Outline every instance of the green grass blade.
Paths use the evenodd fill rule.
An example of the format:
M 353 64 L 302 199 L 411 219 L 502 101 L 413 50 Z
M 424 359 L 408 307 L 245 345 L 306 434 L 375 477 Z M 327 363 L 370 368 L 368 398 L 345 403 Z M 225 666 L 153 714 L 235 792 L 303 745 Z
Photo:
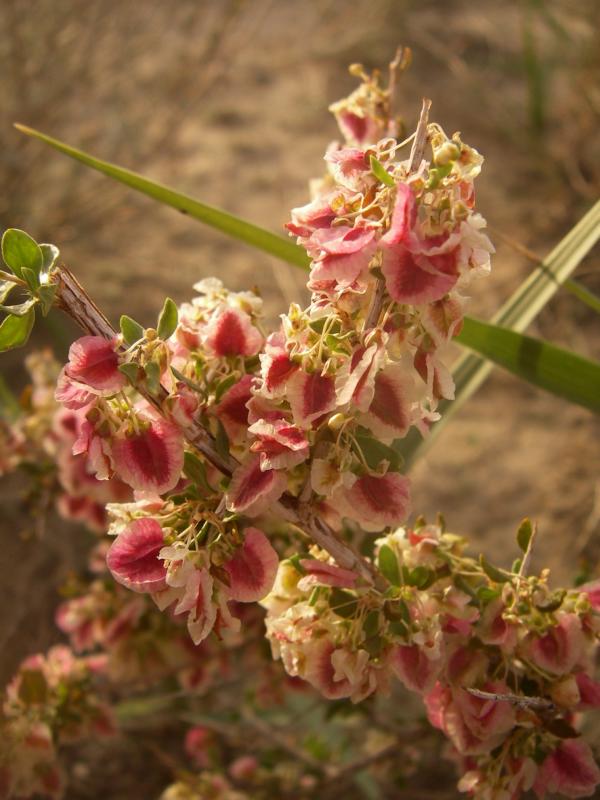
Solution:
M 293 242 L 222 210 L 205 204 L 175 190 L 144 177 L 135 172 L 97 158 L 38 131 L 20 124 L 14 126 L 21 132 L 38 139 L 64 154 L 164 204 L 172 207 L 214 228 L 231 237 L 242 241 L 296 266 L 308 268 L 309 260 L 304 250 Z
M 494 316 L 490 322 L 517 332 L 524 331 L 571 275 L 600 238 L 600 201 L 598 201 L 557 245 L 547 257 L 528 277 Z M 441 401 L 438 406 L 441 417 L 441 421 L 433 425 L 426 440 L 413 428 L 398 447 L 407 469 L 430 448 L 448 421 L 487 378 L 494 365 L 479 354 L 466 353 L 459 358 L 452 370 L 456 388 L 454 401 Z M 470 346 L 470 342 L 462 340 L 462 344 Z
M 468 318 L 457 338 L 460 343 L 476 351 L 512 373 L 545 390 L 598 413 L 600 412 L 600 364 L 556 346 L 546 341 L 527 336 L 505 328 Z

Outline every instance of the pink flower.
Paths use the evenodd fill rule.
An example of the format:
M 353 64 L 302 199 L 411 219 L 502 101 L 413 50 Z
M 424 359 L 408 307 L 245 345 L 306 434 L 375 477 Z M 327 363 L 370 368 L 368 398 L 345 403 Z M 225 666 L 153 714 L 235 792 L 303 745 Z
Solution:
M 279 563 L 278 556 L 265 535 L 261 530 L 252 527 L 246 529 L 242 546 L 236 551 L 232 559 L 224 563 L 223 567 L 227 571 L 230 580 L 228 591 L 230 599 L 242 602 L 252 602 L 260 600 L 268 594 L 273 587 Z
M 334 645 L 324 638 L 315 642 L 307 652 L 306 659 L 304 678 L 312 685 L 327 699 L 339 699 L 345 697 L 349 697 L 352 692 L 351 682 L 346 678 L 336 679 L 335 674 L 336 670 L 332 662 L 332 656 L 336 651 Z
M 524 642 L 524 654 L 538 666 L 550 674 L 558 675 L 570 673 L 583 657 L 585 643 L 580 620 L 575 614 L 558 613 L 558 624 L 552 627 L 542 636 L 530 635 L 529 639 Z
M 219 357 L 234 356 L 251 356 L 257 354 L 263 345 L 263 337 L 253 324 L 249 315 L 242 311 L 234 308 L 224 308 L 219 313 L 215 314 L 206 328 L 203 339 L 203 343 L 211 354 Z
M 347 147 L 339 149 L 331 149 L 326 153 L 325 160 L 329 165 L 333 176 L 337 183 L 352 189 L 356 187 L 357 183 L 364 183 L 366 177 L 374 181 L 370 168 L 370 164 L 365 151 L 359 148 Z
M 287 388 L 288 398 L 292 411 L 295 423 L 301 427 L 307 427 L 335 408 L 336 403 L 334 379 L 316 372 L 309 374 L 303 371 L 297 371 L 288 381 Z
M 166 587 L 166 569 L 157 556 L 164 545 L 163 531 L 156 520 L 149 518 L 133 520 L 115 540 L 108 551 L 107 565 L 116 581 L 136 592 L 157 592 Z
M 315 585 L 348 588 L 354 588 L 358 576 L 355 572 L 340 567 L 334 564 L 330 564 L 316 559 L 301 559 L 300 563 L 307 574 L 301 578 L 298 584 L 299 590 L 305 592 L 310 591 Z
M 368 428 L 378 439 L 385 443 L 390 443 L 395 439 L 405 436 L 411 424 L 411 404 L 413 393 L 413 385 L 412 378 L 401 364 L 391 364 L 376 374 L 373 399 L 365 416 L 361 417 L 361 424 Z
M 244 755 L 236 758 L 229 767 L 229 773 L 232 778 L 237 781 L 246 781 L 252 778 L 256 772 L 259 765 L 257 760 L 254 756 Z
M 291 210 L 291 222 L 287 223 L 285 227 L 292 233 L 299 237 L 308 237 L 316 229 L 329 228 L 336 216 L 335 212 L 331 209 L 330 202 L 336 195 L 332 194 L 327 196 L 320 196 L 306 205 Z
M 234 442 L 243 442 L 248 426 L 248 411 L 247 404 L 252 396 L 251 389 L 254 378 L 250 375 L 245 375 L 224 394 L 219 404 L 215 407 L 214 412 L 221 421 L 230 440 Z
M 355 349 L 351 357 L 344 365 L 337 375 L 335 384 L 337 404 L 342 405 L 351 402 L 355 409 L 366 412 L 373 399 L 375 388 L 375 382 L 377 370 L 383 356 L 383 349 L 375 343 L 366 348 L 361 346 Z
M 349 228 L 345 226 L 337 226 L 333 228 L 317 231 L 311 236 L 309 252 L 316 254 L 311 273 L 311 281 L 334 280 L 345 287 L 351 285 L 362 276 L 375 252 L 374 230 L 363 228 Z
M 600 682 L 593 679 L 585 672 L 581 672 L 576 674 L 575 678 L 579 692 L 580 698 L 578 709 L 600 708 Z
M 118 370 L 119 362 L 115 343 L 98 336 L 85 336 L 75 341 L 70 347 L 68 362 L 66 366 L 66 374 L 70 379 L 88 387 L 96 393 L 105 394 L 114 394 L 123 388 L 126 384 L 126 377 Z
M 385 132 L 383 124 L 367 113 L 361 116 L 347 109 L 344 109 L 334 112 L 341 132 L 349 144 L 361 145 L 374 144 L 384 135 Z
M 279 499 L 287 485 L 287 478 L 283 472 L 275 470 L 262 470 L 259 457 L 255 456 L 249 459 L 235 470 L 226 494 L 227 508 L 232 511 L 245 513 L 251 516 L 261 513 L 273 502 Z
M 400 645 L 395 648 L 392 654 L 391 666 L 396 675 L 409 690 L 424 694 L 428 693 L 432 690 L 441 670 L 442 664 L 441 659 L 430 659 L 421 647 L 417 645 Z
M 135 489 L 161 494 L 173 489 L 180 479 L 184 459 L 183 441 L 180 431 L 175 425 L 162 419 L 150 419 L 138 416 L 139 431 L 117 434 L 112 443 L 112 452 L 114 467 L 120 478 Z
M 392 247 L 384 248 L 381 268 L 386 280 L 386 287 L 393 300 L 400 303 L 415 305 L 421 305 L 439 300 L 452 289 L 458 279 L 457 262 L 457 250 L 428 257 L 411 252 L 403 243 Z
M 593 609 L 600 612 L 600 580 L 596 580 L 584 584 L 578 587 L 578 591 L 586 595 Z
M 214 581 L 206 569 L 196 570 L 195 592 L 195 597 L 190 608 L 188 603 L 177 605 L 175 613 L 189 611 L 187 622 L 187 627 L 193 642 L 198 645 L 209 635 L 216 623 L 218 609 L 213 600 Z
M 249 427 L 248 432 L 254 435 L 256 439 L 251 446 L 250 451 L 260 453 L 260 466 L 263 471 L 271 469 L 289 469 L 306 460 L 309 453 L 309 443 L 301 429 L 280 418 L 275 422 L 260 420 Z
M 485 699 L 474 695 L 464 689 L 460 688 L 453 691 L 453 698 L 465 724 L 474 736 L 483 741 L 498 740 L 515 726 L 515 710 L 509 702 L 502 700 Z M 503 682 L 486 682 L 482 688 L 488 693 L 504 694 L 509 693 L 508 688 Z
M 596 785 L 600 782 L 600 771 L 593 758 L 592 753 L 588 745 L 580 739 L 568 739 L 561 742 L 558 746 L 545 760 L 540 768 L 533 787 L 535 793 L 540 800 L 546 797 L 547 793 L 559 793 L 569 798 L 577 798 L 593 796 Z
M 341 510 L 344 515 L 356 521 L 367 531 L 378 531 L 386 527 L 395 527 L 402 523 L 408 514 L 409 508 L 409 493 L 410 481 L 405 477 L 397 473 L 388 472 L 385 476 L 364 475 L 356 479 L 350 488 L 339 490 L 336 494 L 336 500 L 341 500 L 343 504 Z

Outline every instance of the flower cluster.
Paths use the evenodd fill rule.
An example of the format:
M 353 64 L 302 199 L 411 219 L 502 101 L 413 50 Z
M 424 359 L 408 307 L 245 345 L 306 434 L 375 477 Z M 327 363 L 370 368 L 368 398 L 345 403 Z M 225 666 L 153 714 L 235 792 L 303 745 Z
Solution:
M 532 786 L 540 799 L 553 790 L 574 798 L 591 794 L 600 777 L 588 745 L 579 740 L 573 725 L 579 711 L 600 706 L 600 685 L 591 675 L 598 634 L 598 584 L 589 584 L 572 591 L 549 589 L 547 570 L 540 577 L 502 570 L 464 555 L 464 540 L 433 525 L 420 524 L 413 529 L 400 529 L 376 541 L 377 564 L 390 583 L 385 595 L 360 586 L 357 576 L 332 564 L 319 552 L 314 559 L 293 558 L 282 563 L 273 592 L 265 599 L 267 635 L 275 658 L 280 658 L 288 673 L 308 681 L 329 699 L 349 697 L 356 703 L 376 690 L 385 692 L 393 675 L 423 699 L 431 724 L 445 733 L 464 774 L 459 787 L 479 798 L 515 798 Z
M 55 646 L 46 656 L 36 655 L 25 660 L 6 690 L 0 714 L 0 796 L 5 797 L 28 797 L 39 794 L 54 797 L 62 797 L 63 779 L 57 764 L 57 746 L 89 736 L 107 735 L 113 733 L 113 721 L 108 708 L 99 702 L 93 690 L 92 679 L 95 666 L 93 660 L 77 658 L 66 646 Z

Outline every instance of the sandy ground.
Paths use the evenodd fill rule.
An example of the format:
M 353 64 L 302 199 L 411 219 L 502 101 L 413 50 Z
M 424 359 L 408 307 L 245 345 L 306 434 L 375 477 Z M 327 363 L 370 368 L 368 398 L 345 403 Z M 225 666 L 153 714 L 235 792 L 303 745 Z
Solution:
M 345 67 L 352 61 L 384 66 L 399 42 L 414 48 L 414 66 L 402 82 L 400 103 L 410 129 L 424 94 L 433 99 L 433 116 L 449 133 L 456 129 L 487 158 L 479 186 L 479 208 L 493 227 L 544 255 L 599 195 L 597 126 L 600 88 L 593 78 L 599 48 L 593 25 L 594 0 L 546 2 L 544 14 L 518 2 L 357 0 L 352 5 L 315 0 L 148 3 L 7 0 L 0 13 L 14 35 L 2 45 L 7 101 L 0 117 L 5 192 L 0 204 L 0 221 L 59 244 L 66 262 L 115 321 L 124 312 L 150 324 L 167 293 L 179 302 L 189 296 L 191 284 L 202 276 L 217 275 L 234 288 L 260 287 L 271 319 L 303 295 L 304 275 L 73 164 L 12 131 L 9 123 L 17 119 L 278 231 L 292 206 L 306 203 L 306 181 L 321 172 L 324 147 L 337 133 L 326 106 L 354 87 Z M 552 565 L 559 580 L 571 581 L 585 555 L 594 570 L 598 558 L 599 424 L 593 414 L 541 393 L 496 370 L 483 388 L 460 411 L 413 473 L 415 511 L 431 515 L 442 510 L 451 528 L 506 564 L 515 556 L 514 531 L 523 515 L 537 518 L 541 532 L 537 562 Z M 58 636 L 50 624 L 58 585 L 81 561 L 86 535 L 55 519 L 43 539 L 19 536 L 26 523 L 19 516 L 17 481 L 4 484 L 0 560 L 0 678 L 6 678 L 25 654 L 45 647 Z M 561 292 L 530 330 L 590 356 L 600 356 L 597 319 L 573 298 Z M 493 275 L 475 288 L 470 313 L 487 318 L 529 272 L 532 263 L 497 238 Z M 596 252 L 578 270 L 587 286 L 600 292 Z M 15 382 L 23 379 L 14 356 L 3 361 Z M 38 333 L 38 342 L 63 333 L 55 328 Z

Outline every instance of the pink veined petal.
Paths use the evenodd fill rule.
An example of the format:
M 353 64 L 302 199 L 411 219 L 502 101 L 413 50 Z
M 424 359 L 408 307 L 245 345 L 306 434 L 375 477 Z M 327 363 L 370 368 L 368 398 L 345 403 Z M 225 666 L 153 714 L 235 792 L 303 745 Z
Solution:
M 361 424 L 370 429 L 375 436 L 385 443 L 389 443 L 395 439 L 405 436 L 411 425 L 411 405 L 413 390 L 412 378 L 401 365 L 393 364 L 376 374 L 373 399 L 366 415 L 361 418 Z
M 542 636 L 533 636 L 527 647 L 529 657 L 541 668 L 552 674 L 568 674 L 581 659 L 584 648 L 584 639 L 579 618 L 574 614 L 565 613 L 560 615 L 558 625 L 551 628 Z
M 317 256 L 346 256 L 362 252 L 373 242 L 375 231 L 369 228 L 359 227 L 336 226 L 328 229 L 317 230 L 311 237 L 310 248 Z
M 267 396 L 272 397 L 277 396 L 283 392 L 287 381 L 299 367 L 291 361 L 285 351 L 280 351 L 275 353 L 264 353 L 259 356 L 261 363 L 261 374 L 263 382 L 262 389 Z
M 213 589 L 213 579 L 206 569 L 200 570 L 198 593 L 195 604 L 191 609 L 188 616 L 187 627 L 193 642 L 197 645 L 207 637 L 213 629 L 217 616 L 217 607 L 213 601 L 212 597 Z
M 567 739 L 562 741 L 554 751 L 549 754 L 541 766 L 534 784 L 533 788 L 538 798 L 545 798 L 546 793 L 559 793 L 569 798 L 579 798 L 592 796 L 600 780 L 600 771 L 594 759 L 589 745 L 580 739 Z
M 268 594 L 273 586 L 277 572 L 279 562 L 278 555 L 263 532 L 256 528 L 252 527 L 245 529 L 244 542 L 231 559 L 223 565 L 229 576 L 230 582 L 228 589 L 228 595 L 233 600 L 241 602 L 252 602 L 260 600 Z
M 289 469 L 304 461 L 308 455 L 309 443 L 303 431 L 283 419 L 272 422 L 260 419 L 248 428 L 248 432 L 254 435 L 256 439 L 251 446 L 251 451 L 260 453 L 260 466 L 263 471 L 270 469 Z
M 578 591 L 586 595 L 593 609 L 600 612 L 600 579 L 586 583 L 578 587 Z
M 301 427 L 307 427 L 316 420 L 333 409 L 336 403 L 335 392 L 335 384 L 333 379 L 327 376 L 322 376 L 317 372 L 309 374 L 299 370 L 288 380 L 287 391 L 288 397 L 295 423 Z
M 408 185 L 400 183 L 397 187 L 397 194 L 392 216 L 391 224 L 387 232 L 381 238 L 382 245 L 389 246 L 396 245 L 407 239 L 409 231 L 414 224 L 416 215 L 414 194 Z
M 262 471 L 259 457 L 254 456 L 235 470 L 226 494 L 227 507 L 230 511 L 241 512 L 252 515 L 259 513 L 271 503 L 278 499 L 286 488 L 287 480 L 284 474 L 275 470 Z
M 600 708 L 600 682 L 593 679 L 586 673 L 582 672 L 575 676 L 580 695 L 580 701 L 577 709 L 596 708 Z
M 399 646 L 394 649 L 392 656 L 391 665 L 396 675 L 409 690 L 423 694 L 429 693 L 433 688 L 440 673 L 442 664 L 440 659 L 429 659 L 420 646 L 413 645 Z
M 321 228 L 329 228 L 336 215 L 332 210 L 329 201 L 333 196 L 328 197 L 319 197 L 304 206 L 292 209 L 291 214 L 291 222 L 287 223 L 285 227 L 292 233 L 300 237 L 309 237 L 313 230 Z
M 313 262 L 310 277 L 311 284 L 322 281 L 334 281 L 342 287 L 351 286 L 363 276 L 375 251 L 375 246 L 372 244 L 367 246 L 364 250 L 346 255 L 328 255 Z
M 325 157 L 325 161 L 329 163 L 332 174 L 338 183 L 352 187 L 353 183 L 356 179 L 364 179 L 365 175 L 370 173 L 370 165 L 364 150 L 357 148 L 346 147 L 346 148 L 328 150 Z
M 350 359 L 339 372 L 335 381 L 337 405 L 344 405 L 351 401 L 354 407 L 359 410 L 366 411 L 371 403 L 373 397 L 376 371 L 382 355 L 382 349 L 374 343 L 367 348 L 359 347 L 354 351 Z
M 107 565 L 116 581 L 136 592 L 158 592 L 166 587 L 166 569 L 157 556 L 164 544 L 163 531 L 156 520 L 148 518 L 134 520 L 115 540 L 107 553 Z
M 337 699 L 350 696 L 352 692 L 352 687 L 348 679 L 334 680 L 335 669 L 332 663 L 332 656 L 335 650 L 333 644 L 325 639 L 316 642 L 307 654 L 304 678 L 320 692 L 326 699 Z
M 250 375 L 245 375 L 224 394 L 220 402 L 215 408 L 215 413 L 223 424 L 230 440 L 236 441 L 244 437 L 248 425 L 248 411 L 247 404 L 252 396 L 251 389 L 254 378 Z
M 66 372 L 66 368 L 64 366 L 59 375 L 55 392 L 55 399 L 66 408 L 74 410 L 78 410 L 88 405 L 96 399 L 96 395 L 89 391 L 88 387 L 73 380 Z
M 369 116 L 361 116 L 348 110 L 344 109 L 335 114 L 340 130 L 349 144 L 358 146 L 362 145 L 375 144 L 384 134 L 384 126 Z
M 388 472 L 385 476 L 364 475 L 356 480 L 350 488 L 345 490 L 343 514 L 355 520 L 367 531 L 378 531 L 385 527 L 396 527 L 402 523 L 408 514 L 410 503 L 409 499 L 410 481 L 405 477 L 397 473 Z
M 248 314 L 240 310 L 232 308 L 227 308 L 218 313 L 211 321 L 207 327 L 204 339 L 204 344 L 211 353 L 217 356 L 251 356 L 257 354 L 263 345 L 263 337 L 253 324 Z
M 152 419 L 150 424 L 138 433 L 127 435 L 121 434 L 115 437 L 112 444 L 112 452 L 115 470 L 119 477 L 135 489 L 155 492 L 162 494 L 174 488 L 181 476 L 184 455 L 182 435 L 177 427 L 171 423 L 161 419 Z
M 85 336 L 75 341 L 70 347 L 67 368 L 67 373 L 73 380 L 87 385 L 96 391 L 116 393 L 126 385 L 126 377 L 118 370 L 119 362 L 114 343 L 97 336 Z
M 354 572 L 350 570 L 342 568 L 336 565 L 323 562 L 317 559 L 301 559 L 300 564 L 307 573 L 299 582 L 298 586 L 301 591 L 305 591 L 310 587 L 317 585 L 332 586 L 346 588 L 354 588 L 358 575 Z
M 399 303 L 421 305 L 439 300 L 452 289 L 458 279 L 455 254 L 450 253 L 429 258 L 413 254 L 403 243 L 384 249 L 381 269 L 386 281 L 386 287 L 392 299 Z

